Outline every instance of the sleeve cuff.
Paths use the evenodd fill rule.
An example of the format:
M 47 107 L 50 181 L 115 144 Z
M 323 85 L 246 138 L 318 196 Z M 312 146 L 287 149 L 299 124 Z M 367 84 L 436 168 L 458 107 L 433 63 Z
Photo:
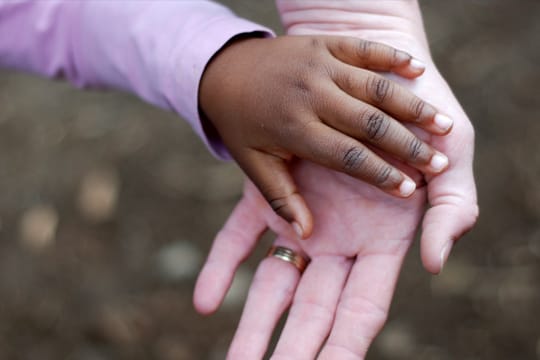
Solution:
M 214 55 L 222 49 L 233 38 L 244 34 L 259 33 L 267 37 L 275 36 L 272 31 L 262 26 L 234 16 L 220 16 L 198 24 L 199 30 L 193 32 L 194 36 L 174 49 L 171 57 L 170 72 L 170 80 L 166 86 L 166 96 L 172 108 L 187 120 L 214 156 L 222 160 L 228 160 L 232 158 L 216 132 L 202 126 L 204 121 L 208 121 L 201 118 L 198 99 L 199 85 L 205 68 Z M 189 50 L 185 47 L 194 47 Z

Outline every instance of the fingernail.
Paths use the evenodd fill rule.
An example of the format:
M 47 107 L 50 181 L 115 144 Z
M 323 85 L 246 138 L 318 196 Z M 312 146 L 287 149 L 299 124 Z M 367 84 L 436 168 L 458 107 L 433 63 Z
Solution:
M 438 273 L 442 272 L 443 269 L 450 251 L 452 247 L 452 243 L 451 241 L 445 245 L 442 249 L 440 255 L 440 272 Z
M 452 119 L 445 115 L 439 114 L 437 114 L 434 119 L 435 124 L 441 131 L 445 132 L 449 130 L 453 125 L 453 123 L 454 123 Z
M 416 185 L 413 181 L 409 179 L 405 179 L 401 184 L 399 188 L 399 191 L 402 196 L 407 197 L 411 195 L 415 190 L 416 189 Z
M 411 68 L 416 71 L 421 71 L 425 70 L 426 66 L 423 62 L 417 59 L 413 58 L 412 58 L 409 63 L 410 67 Z
M 430 163 L 430 167 L 436 172 L 440 172 L 445 169 L 448 165 L 449 162 L 447 157 L 444 155 L 440 153 L 436 153 L 431 159 Z
M 296 234 L 301 238 L 303 238 L 303 230 L 300 224 L 296 222 L 292 222 L 292 226 Z

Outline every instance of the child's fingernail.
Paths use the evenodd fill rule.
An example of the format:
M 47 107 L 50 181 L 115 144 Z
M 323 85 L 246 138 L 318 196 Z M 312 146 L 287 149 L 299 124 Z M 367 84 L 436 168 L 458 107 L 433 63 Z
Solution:
M 430 163 L 430 167 L 436 172 L 440 172 L 445 169 L 448 165 L 449 162 L 447 157 L 444 155 L 440 153 L 436 153 L 431 159 Z
M 421 61 L 417 59 L 413 58 L 412 58 L 409 63 L 411 69 L 415 70 L 416 71 L 423 71 L 426 69 L 426 65 Z
M 409 179 L 405 179 L 401 184 L 399 188 L 399 191 L 402 196 L 407 197 L 411 195 L 415 190 L 416 189 L 416 185 L 413 181 Z
M 449 253 L 452 247 L 452 241 L 451 241 L 445 245 L 442 249 L 440 255 L 440 272 L 438 273 L 442 272 L 443 269 L 449 255 Z
M 303 238 L 303 230 L 300 224 L 296 222 L 292 222 L 292 226 L 296 234 L 301 238 Z
M 435 124 L 441 131 L 445 132 L 449 130 L 453 125 L 453 120 L 447 116 L 441 114 L 437 114 L 434 119 Z

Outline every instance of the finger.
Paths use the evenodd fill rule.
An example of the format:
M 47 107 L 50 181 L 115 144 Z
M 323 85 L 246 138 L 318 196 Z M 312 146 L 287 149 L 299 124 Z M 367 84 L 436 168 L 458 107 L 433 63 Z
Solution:
M 223 300 L 232 282 L 235 273 L 238 267 L 252 251 L 261 234 L 267 228 L 264 218 L 260 213 L 259 206 L 254 199 L 244 196 L 237 205 L 216 237 L 213 243 L 206 261 L 198 277 L 195 288 L 193 301 L 197 311 L 203 314 L 209 314 L 215 312 Z
M 402 86 L 378 74 L 350 66 L 344 65 L 343 70 L 337 71 L 334 80 L 341 89 L 348 94 L 358 99 L 368 103 L 376 107 L 393 116 L 400 121 L 409 122 L 431 133 L 439 135 L 444 135 L 451 131 L 453 124 L 453 120 L 447 116 L 439 113 L 435 107 L 424 101 Z
M 338 305 L 333 328 L 327 342 L 321 352 L 319 359 L 323 360 L 344 359 L 364 359 L 370 345 L 386 321 L 392 296 L 404 257 L 410 242 L 405 242 L 397 246 L 397 250 L 387 254 L 372 254 L 358 257 L 351 271 L 341 298 Z
M 262 359 L 265 353 L 273 331 L 280 317 L 290 304 L 294 294 L 300 275 L 297 269 L 293 265 L 275 257 L 267 257 L 260 264 L 254 277 L 238 327 L 230 347 L 227 358 L 231 360 L 242 359 Z M 292 246 L 286 246 L 296 251 Z
M 419 60 L 414 58 L 406 52 L 384 44 L 350 37 L 330 37 L 327 42 L 328 49 L 335 57 L 344 62 L 351 65 L 378 71 L 391 71 L 408 78 L 414 78 L 420 76 L 425 70 L 425 64 Z
M 458 156 L 454 164 L 444 173 L 428 181 L 428 198 L 431 208 L 427 210 L 423 220 L 421 240 L 421 257 L 425 268 L 430 272 L 436 274 L 441 271 L 455 242 L 473 227 L 478 217 L 479 211 L 472 167 L 473 139 L 464 141 L 470 146 L 462 146 L 454 151 Z
M 272 155 L 254 150 L 238 159 L 239 164 L 257 187 L 275 212 L 291 224 L 300 238 L 306 238 L 310 236 L 313 228 L 313 222 L 312 215 L 304 199 L 299 193 L 293 178 L 290 173 L 286 162 L 282 158 Z
M 296 292 L 287 320 L 272 358 L 276 360 L 281 359 L 311 360 L 316 358 L 316 355 L 331 329 L 337 304 L 352 264 L 352 260 L 336 256 L 326 256 L 313 259 L 302 277 Z
M 416 187 L 415 183 L 405 174 L 379 157 L 374 152 L 358 141 L 331 128 L 320 122 L 313 122 L 305 129 L 305 137 L 313 140 L 307 143 L 298 144 L 294 149 L 295 154 L 301 157 L 365 181 L 392 195 L 400 197 L 408 197 L 413 193 Z
M 342 93 L 334 98 L 329 100 L 329 104 L 335 104 L 320 110 L 320 116 L 326 124 L 361 141 L 366 141 L 384 152 L 393 156 L 428 174 L 434 174 L 442 172 L 448 165 L 448 160 L 446 156 L 439 152 L 415 135 L 403 125 L 377 108 L 357 100 Z

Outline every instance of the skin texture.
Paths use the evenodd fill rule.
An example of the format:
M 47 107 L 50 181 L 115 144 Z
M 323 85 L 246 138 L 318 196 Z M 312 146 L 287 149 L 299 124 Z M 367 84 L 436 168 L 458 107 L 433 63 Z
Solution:
M 450 157 L 450 168 L 442 174 L 428 180 L 427 186 L 419 189 L 408 199 L 394 198 L 352 178 L 305 161 L 295 162 L 293 175 L 314 214 L 313 236 L 304 242 L 291 234 L 284 221 L 275 216 L 254 186 L 247 181 L 242 199 L 217 237 L 196 285 L 194 303 L 199 312 L 208 314 L 216 310 L 230 284 L 238 264 L 249 255 L 262 231 L 268 226 L 279 234 L 276 243 L 307 254 L 312 260 L 302 277 L 293 266 L 276 258 L 267 258 L 262 261 L 254 278 L 239 326 L 228 355 L 228 359 L 260 359 L 266 350 L 270 335 L 280 315 L 291 305 L 287 322 L 272 359 L 314 359 L 319 352 L 318 359 L 363 359 L 373 339 L 384 324 L 402 262 L 411 243 L 418 225 L 422 220 L 421 254 L 424 265 L 429 272 L 439 273 L 454 242 L 475 223 L 478 213 L 472 167 L 474 135 L 470 122 L 431 60 L 423 32 L 419 10 L 415 1 L 287 1 L 277 3 L 289 32 L 297 34 L 318 33 L 344 34 L 381 41 L 408 51 L 428 64 L 426 72 L 420 79 L 402 84 L 445 112 L 455 120 L 453 131 L 446 137 L 431 137 L 418 132 L 427 141 Z M 421 175 L 416 171 L 402 167 L 415 180 Z M 426 200 L 431 206 L 424 216 Z
M 421 140 L 397 120 L 414 125 L 434 134 L 443 135 L 450 131 L 451 125 L 442 128 L 436 124 L 437 110 L 401 86 L 367 69 L 391 72 L 407 78 L 416 78 L 425 70 L 406 53 L 387 46 L 350 37 L 312 36 L 287 36 L 274 39 L 251 38 L 234 41 L 222 50 L 208 66 L 201 82 L 200 95 L 201 108 L 211 121 L 234 158 L 258 188 L 278 215 L 293 223 L 302 237 L 308 237 L 312 230 L 312 216 L 289 171 L 291 161 L 296 157 L 309 160 L 365 181 L 395 196 L 408 197 L 416 186 L 407 175 L 381 158 L 374 149 L 401 160 L 427 174 L 435 174 L 444 170 L 448 164 L 447 158 Z

